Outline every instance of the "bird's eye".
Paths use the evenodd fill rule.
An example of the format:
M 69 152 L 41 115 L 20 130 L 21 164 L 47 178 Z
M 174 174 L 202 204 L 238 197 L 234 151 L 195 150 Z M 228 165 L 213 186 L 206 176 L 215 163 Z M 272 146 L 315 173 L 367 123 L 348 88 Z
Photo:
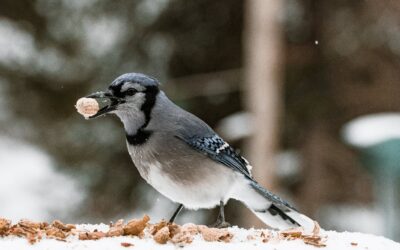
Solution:
M 132 96 L 138 92 L 136 89 L 132 88 L 131 87 L 130 89 L 126 90 L 126 93 L 125 91 L 126 95 Z

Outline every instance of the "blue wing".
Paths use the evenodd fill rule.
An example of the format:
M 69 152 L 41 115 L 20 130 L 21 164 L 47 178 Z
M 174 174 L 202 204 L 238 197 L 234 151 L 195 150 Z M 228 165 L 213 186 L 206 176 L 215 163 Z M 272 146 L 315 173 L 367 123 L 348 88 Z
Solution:
M 298 211 L 288 203 L 276 195 L 259 185 L 252 177 L 249 168 L 250 167 L 248 161 L 242 157 L 228 144 L 221 138 L 217 134 L 209 137 L 193 137 L 186 139 L 182 137 L 176 136 L 180 139 L 186 142 L 190 146 L 194 149 L 206 155 L 212 159 L 232 169 L 241 173 L 250 180 L 250 185 L 260 194 L 265 197 L 272 202 L 276 208 L 274 211 L 270 211 L 271 213 L 275 211 L 275 214 L 278 213 L 285 219 L 284 214 L 282 215 L 280 211 L 287 212 L 289 208 L 295 211 Z M 275 209 L 272 206 L 271 209 Z M 279 211 L 276 209 L 280 209 Z
M 228 144 L 221 138 L 217 135 L 214 135 L 210 137 L 194 137 L 187 139 L 181 137 L 177 137 L 186 142 L 190 146 L 196 150 L 200 152 L 205 154 L 212 159 L 229 167 L 241 173 L 250 179 L 252 179 L 247 160 L 242 157 Z

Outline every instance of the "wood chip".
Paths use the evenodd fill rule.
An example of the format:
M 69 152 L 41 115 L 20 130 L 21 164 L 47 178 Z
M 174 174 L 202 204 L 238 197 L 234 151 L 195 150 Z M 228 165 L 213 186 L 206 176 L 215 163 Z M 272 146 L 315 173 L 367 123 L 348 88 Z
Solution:
M 286 240 L 294 240 L 298 239 L 303 240 L 304 243 L 318 247 L 326 247 L 326 238 L 321 236 L 320 233 L 320 228 L 319 224 L 315 221 L 314 222 L 314 228 L 311 234 L 312 235 L 305 234 L 303 228 L 295 228 L 282 231 L 279 233 L 279 237 Z
M 171 241 L 172 243 L 181 245 L 184 244 L 189 244 L 193 242 L 194 238 L 194 237 L 190 232 L 186 231 L 181 231 L 172 237 Z
M 124 220 L 123 219 L 119 219 L 115 224 L 110 225 L 110 227 L 123 227 L 124 225 Z
M 181 226 L 178 225 L 173 223 L 174 224 L 170 224 L 169 222 L 168 227 L 170 234 L 170 238 L 172 238 L 176 235 L 181 232 Z
M 27 220 L 23 219 L 25 220 L 22 220 L 17 224 L 21 227 L 28 229 L 40 229 L 44 227 L 45 226 L 41 224 L 43 223 L 35 222 Z
M 286 230 L 280 232 L 280 235 L 284 237 L 285 238 L 299 238 L 303 235 L 304 231 L 303 228 L 299 227 L 300 228 L 294 228 Z
M 50 227 L 52 228 L 47 229 L 45 233 L 46 233 L 46 237 L 47 236 L 50 238 L 61 239 L 65 239 L 67 236 L 67 234 L 60 229 L 55 227 Z
M 170 233 L 169 228 L 170 227 L 166 226 L 157 231 L 153 237 L 153 238 L 157 243 L 162 244 L 166 244 L 166 243 L 170 238 Z
M 69 232 L 73 229 L 76 229 L 76 226 L 72 224 L 65 224 L 58 220 L 54 220 L 56 221 L 53 221 L 51 225 L 54 227 L 59 229 L 63 231 Z
M 2 236 L 6 235 L 9 230 L 11 226 L 11 221 L 3 218 L 0 218 L 0 236 Z
M 37 239 L 35 235 L 30 233 L 27 233 L 26 237 L 29 243 L 32 244 L 33 244 L 37 242 Z
M 107 237 L 113 237 L 125 235 L 124 234 L 123 220 L 118 220 L 114 225 L 112 224 L 111 223 L 110 228 L 108 232 L 107 233 Z
M 316 221 L 314 221 L 314 228 L 312 232 L 313 235 L 319 235 L 320 233 L 320 227 L 318 222 Z
M 124 231 L 124 235 L 130 235 L 139 236 L 143 231 L 146 227 L 148 222 L 150 221 L 150 217 L 148 215 L 144 215 L 144 216 L 142 219 L 138 220 L 135 219 L 130 221 L 123 227 Z
M 15 226 L 12 226 L 9 232 L 10 235 L 21 236 L 19 237 L 25 236 L 27 235 L 26 231 L 22 228 L 18 226 L 14 225 Z
M 186 224 L 185 224 L 181 226 L 181 230 L 187 232 L 192 235 L 195 235 L 199 233 L 199 231 L 198 226 L 192 223 L 188 223 Z
M 150 230 L 151 231 L 149 231 L 151 235 L 155 235 L 160 229 L 168 225 L 168 223 L 164 220 L 161 221 L 161 222 L 151 225 Z
M 194 238 L 194 234 L 195 235 L 199 233 L 199 231 L 196 224 L 191 223 L 187 223 L 189 224 L 183 224 L 185 225 L 179 227 L 179 230 L 174 231 L 177 233 L 170 232 L 171 240 L 171 242 L 180 246 L 184 246 L 185 244 L 189 244 L 193 242 Z M 171 232 L 171 227 L 170 230 Z
M 93 232 L 84 232 L 79 234 L 79 240 L 97 240 L 103 238 L 107 236 L 106 233 L 99 231 L 95 231 Z
M 130 247 L 134 246 L 134 244 L 126 242 L 123 242 L 122 241 L 121 246 L 126 247 Z
M 217 241 L 230 242 L 233 236 L 227 229 L 211 228 L 206 227 L 208 226 L 199 226 L 198 228 L 204 239 L 204 240 L 209 241 Z
M 93 232 L 78 230 L 74 224 L 65 224 L 57 219 L 50 224 L 43 222 L 36 222 L 28 220 L 22 220 L 13 226 L 9 220 L 0 218 L 0 236 L 6 236 L 11 235 L 26 238 L 29 243 L 33 244 L 41 240 L 44 236 L 65 242 L 69 235 L 78 235 L 79 240 L 97 240 L 106 237 L 114 237 L 126 235 L 132 235 L 141 238 L 145 237 L 145 230 L 147 227 L 146 236 L 152 236 L 155 241 L 160 244 L 165 244 L 169 241 L 177 246 L 181 246 L 192 243 L 196 234 L 201 234 L 205 241 L 218 242 L 230 242 L 234 235 L 226 229 L 210 228 L 206 226 L 198 226 L 191 223 L 181 226 L 164 221 L 151 225 L 147 224 L 150 220 L 149 216 L 144 215 L 142 219 L 134 219 L 125 224 L 123 220 L 118 220 L 115 224 L 111 223 L 108 232 L 102 232 L 95 229 Z M 261 238 L 262 242 L 270 242 L 274 240 L 301 240 L 306 244 L 312 245 L 318 247 L 325 247 L 327 238 L 320 235 L 321 231 L 317 222 L 314 222 L 314 228 L 311 234 L 306 234 L 302 228 L 295 228 L 282 231 L 277 234 L 273 234 L 268 230 L 257 231 L 256 235 L 248 235 L 246 240 L 253 240 Z M 132 243 L 122 242 L 120 246 L 129 247 L 133 246 Z M 351 242 L 351 246 L 358 246 L 357 242 Z
M 110 229 L 107 233 L 107 237 L 115 237 L 124 235 L 124 231 L 123 227 L 112 227 L 114 228 L 110 228 Z

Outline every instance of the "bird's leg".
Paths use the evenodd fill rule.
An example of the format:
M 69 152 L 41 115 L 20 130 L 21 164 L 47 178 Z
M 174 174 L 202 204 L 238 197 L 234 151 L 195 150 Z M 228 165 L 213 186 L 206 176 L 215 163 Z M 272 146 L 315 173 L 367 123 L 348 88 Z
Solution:
M 181 205 L 180 203 L 178 207 L 172 216 L 169 221 L 169 223 L 173 223 L 177 216 L 181 211 L 183 207 L 182 203 Z
M 220 201 L 220 205 L 219 208 L 220 208 L 218 217 L 217 218 L 216 222 L 209 226 L 212 227 L 221 228 L 225 228 L 230 226 L 230 223 L 226 222 L 225 220 L 224 209 L 224 205 L 223 201 Z

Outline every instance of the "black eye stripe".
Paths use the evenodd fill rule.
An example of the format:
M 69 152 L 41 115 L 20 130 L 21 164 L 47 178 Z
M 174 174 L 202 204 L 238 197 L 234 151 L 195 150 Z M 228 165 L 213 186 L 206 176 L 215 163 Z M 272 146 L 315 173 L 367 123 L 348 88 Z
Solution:
M 117 85 L 113 85 L 108 88 L 113 91 L 114 96 L 121 98 L 122 98 L 128 95 L 129 96 L 131 96 L 139 92 L 141 92 L 134 88 L 128 88 L 127 90 L 123 91 L 121 91 L 121 90 L 123 83 Z
M 108 88 L 112 91 L 113 95 L 119 98 L 122 98 L 123 96 L 121 92 L 122 85 L 124 84 L 120 83 L 117 84 L 113 84 Z
M 132 88 L 130 88 L 128 89 L 124 92 L 125 95 L 132 96 L 141 91 L 137 91 L 139 90 Z
M 109 86 L 109 90 L 111 90 L 114 96 L 120 98 L 124 98 L 127 96 L 132 96 L 138 93 L 145 93 L 146 95 L 150 94 L 150 96 L 155 94 L 159 91 L 158 86 L 144 86 L 141 84 L 142 83 L 129 81 L 130 82 L 119 81 Z M 139 90 L 133 87 L 129 88 L 128 88 L 124 91 L 122 91 L 122 87 L 128 83 L 135 83 L 143 86 L 145 90 Z

